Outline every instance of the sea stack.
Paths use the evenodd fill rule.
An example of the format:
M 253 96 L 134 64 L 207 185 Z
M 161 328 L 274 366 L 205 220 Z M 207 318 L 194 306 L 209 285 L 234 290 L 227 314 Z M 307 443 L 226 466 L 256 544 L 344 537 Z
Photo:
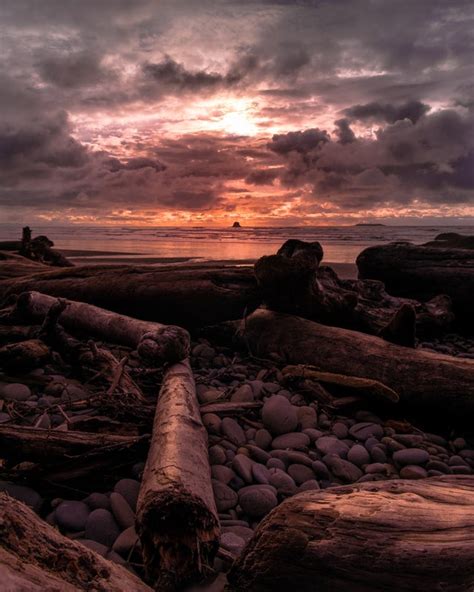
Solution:
M 241 228 L 241 226 L 240 222 L 236 221 L 235 221 L 232 226 L 234 228 Z

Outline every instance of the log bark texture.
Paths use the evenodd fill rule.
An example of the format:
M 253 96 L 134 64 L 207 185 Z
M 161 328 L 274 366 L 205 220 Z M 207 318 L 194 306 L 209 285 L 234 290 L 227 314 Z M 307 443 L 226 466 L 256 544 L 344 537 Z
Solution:
M 377 380 L 394 390 L 400 396 L 400 404 L 427 417 L 450 417 L 462 422 L 474 415 L 474 361 L 397 346 L 377 337 L 341 328 L 325 326 L 299 317 L 258 309 L 241 324 L 241 335 L 252 353 L 264 358 L 274 353 L 290 364 L 309 364 L 324 371 Z
M 54 296 L 75 299 L 140 319 L 192 327 L 216 323 L 225 320 L 242 318 L 243 314 L 256 308 L 260 301 L 252 268 L 204 266 L 167 266 L 163 267 L 145 266 L 110 265 L 106 266 L 87 266 L 58 270 L 0 282 L 0 299 L 26 291 L 34 290 Z
M 454 312 L 459 323 L 468 323 L 470 327 L 474 327 L 473 297 L 474 291 L 474 253 L 473 249 L 441 248 L 426 246 L 418 246 L 408 243 L 393 243 L 387 245 L 368 247 L 357 257 L 359 277 L 380 280 L 385 283 L 388 293 L 418 299 L 425 301 L 440 294 L 447 294 L 452 299 Z
M 136 592 L 152 592 L 150 588 L 137 577 L 124 568 L 101 557 L 81 544 L 62 536 L 58 531 L 39 518 L 30 508 L 5 494 L 0 493 L 0 589 L 6 592 L 121 592 L 126 590 Z
M 265 518 L 233 567 L 228 577 L 233 592 L 272 592 L 276 590 L 296 590 L 302 592 L 431 592 L 438 590 L 445 592 L 471 592 L 474 587 L 474 476 L 449 476 L 438 479 L 389 481 L 382 483 L 369 483 L 302 493 L 287 500 Z
M 201 579 L 209 570 L 218 547 L 219 523 L 212 489 L 207 444 L 207 433 L 202 423 L 195 388 L 194 379 L 188 361 L 170 367 L 166 375 L 159 396 L 154 423 L 152 439 L 139 496 L 137 511 L 137 525 L 148 575 L 158 590 L 174 590 Z
M 67 305 L 61 313 L 59 319 L 60 324 L 72 332 L 80 332 L 134 348 L 148 361 L 152 363 L 173 362 L 179 361 L 188 355 L 190 344 L 190 337 L 186 330 L 180 327 L 139 320 L 107 310 L 82 302 L 66 300 Z M 56 298 L 37 292 L 24 292 L 19 298 L 17 304 L 17 311 L 19 315 L 35 322 L 44 320 L 51 308 L 58 303 Z

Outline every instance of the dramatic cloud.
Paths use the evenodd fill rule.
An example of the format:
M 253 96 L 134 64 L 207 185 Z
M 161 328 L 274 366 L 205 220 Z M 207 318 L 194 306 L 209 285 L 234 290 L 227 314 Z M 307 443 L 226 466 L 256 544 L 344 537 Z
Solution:
M 390 123 L 394 123 L 399 120 L 408 119 L 415 123 L 430 110 L 430 106 L 418 101 L 410 101 L 402 105 L 382 104 L 374 102 L 363 105 L 357 105 L 344 110 L 344 112 L 348 117 L 364 121 L 374 121 Z

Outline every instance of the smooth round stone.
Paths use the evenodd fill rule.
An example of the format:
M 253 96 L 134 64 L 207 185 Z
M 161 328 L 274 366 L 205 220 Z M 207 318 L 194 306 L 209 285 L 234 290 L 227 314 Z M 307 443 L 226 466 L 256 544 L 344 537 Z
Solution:
M 257 430 L 254 428 L 249 428 L 245 430 L 245 433 L 247 441 L 254 441 L 254 440 L 256 433 Z
M 131 550 L 135 547 L 139 547 L 139 539 L 134 526 L 130 526 L 119 535 L 115 541 L 112 547 L 113 551 L 124 557 L 127 557 Z
M 240 476 L 244 481 L 248 483 L 252 483 L 253 479 L 252 470 L 253 461 L 245 455 L 241 454 L 237 454 L 234 458 L 232 462 L 232 467 L 236 474 Z
M 442 476 L 445 474 L 441 472 L 436 470 L 428 470 L 427 472 L 427 476 L 429 477 L 433 477 Z
M 418 434 L 394 434 L 393 437 L 395 440 L 408 447 L 416 447 L 422 443 L 424 438 Z
M 241 426 L 234 419 L 226 417 L 222 420 L 221 427 L 221 432 L 229 441 L 238 446 L 241 446 L 246 443 L 246 438 L 245 433 Z
M 243 512 L 252 518 L 261 518 L 270 512 L 278 503 L 276 495 L 264 485 L 257 485 L 250 488 L 242 488 L 239 492 L 238 500 Z
M 457 450 L 461 450 L 466 447 L 466 443 L 467 444 L 465 439 L 461 437 L 457 437 L 459 438 L 454 439 L 452 443 L 453 447 Z
M 146 463 L 144 462 L 138 462 L 133 465 L 131 471 L 133 475 L 137 480 L 141 480 L 143 475 Z
M 78 501 L 64 501 L 58 505 L 55 511 L 56 524 L 67 531 L 81 531 L 85 529 L 85 526 L 90 513 L 90 508 L 84 502 Z
M 266 401 L 262 409 L 262 420 L 265 427 L 274 435 L 279 435 L 294 431 L 298 424 L 297 409 L 284 397 L 280 395 L 275 395 Z
M 318 460 L 317 460 L 312 463 L 312 468 L 315 474 L 320 477 L 324 479 L 329 479 L 330 477 L 329 471 L 327 467 L 322 461 Z
M 207 413 L 202 416 L 202 420 L 204 425 L 208 431 L 216 434 L 220 433 L 220 429 L 222 421 L 220 417 L 217 414 Z
M 207 344 L 201 343 L 195 346 L 192 351 L 192 355 L 196 357 L 200 357 L 208 360 L 212 360 L 216 355 L 216 351 L 211 347 Z
M 29 387 L 23 384 L 19 383 L 10 383 L 8 384 L 4 384 L 0 386 L 0 398 L 4 398 L 5 400 L 16 401 L 20 402 L 28 400 L 32 393 Z
M 272 440 L 272 436 L 268 430 L 264 429 L 258 429 L 255 435 L 255 445 L 264 450 L 268 450 L 270 448 Z
M 118 481 L 114 488 L 114 491 L 121 494 L 125 499 L 135 513 L 139 492 L 140 486 L 140 482 L 135 480 L 126 478 Z
M 354 444 L 356 445 L 352 446 L 347 455 L 347 459 L 351 462 L 360 467 L 361 466 L 370 463 L 371 458 L 369 453 L 364 446 L 358 444 Z
M 396 451 L 405 449 L 405 446 L 397 441 L 391 437 L 383 437 L 381 441 L 387 448 L 391 453 L 396 452 Z
M 325 434 L 321 431 L 317 429 L 308 428 L 301 431 L 310 438 L 310 442 L 314 442 L 324 435 Z
M 417 465 L 408 465 L 403 467 L 400 471 L 400 478 L 405 479 L 421 479 L 427 477 L 427 472 L 424 468 Z
M 349 461 L 341 459 L 338 455 L 326 455 L 323 459 L 325 463 L 331 470 L 335 477 L 346 483 L 353 483 L 362 477 L 363 473 L 357 466 Z
M 208 389 L 204 390 L 199 394 L 198 390 L 198 399 L 201 404 L 210 403 L 220 401 L 223 397 L 223 391 L 216 389 Z
M 272 450 L 270 454 L 273 457 L 282 460 L 285 464 L 286 467 L 290 464 L 303 464 L 307 466 L 311 466 L 313 461 L 308 454 L 299 451 L 293 450 Z
M 0 480 L 0 492 L 6 492 L 12 497 L 24 503 L 30 507 L 35 511 L 38 512 L 43 502 L 42 498 L 36 491 L 29 487 L 15 484 L 7 481 Z
M 226 461 L 226 452 L 222 447 L 218 445 L 214 445 L 209 448 L 208 453 L 209 457 L 209 461 L 211 465 L 218 464 L 224 464 Z
M 320 488 L 319 482 L 314 479 L 312 479 L 307 481 L 302 484 L 298 488 L 300 492 L 311 490 L 319 490 Z
M 134 525 L 135 521 L 135 515 L 134 513 L 125 499 L 121 494 L 114 492 L 110 494 L 110 503 L 113 514 L 117 522 L 122 529 L 126 529 Z
M 231 481 L 230 480 L 228 484 L 233 490 L 237 491 L 246 486 L 247 485 L 243 479 L 239 476 L 235 475 Z
M 103 557 L 105 557 L 109 549 L 104 545 L 96 541 L 88 539 L 76 539 L 76 541 Z
M 354 438 L 360 441 L 365 441 L 371 437 L 382 438 L 384 435 L 383 428 L 378 424 L 373 423 L 369 422 L 361 422 L 352 426 L 349 430 L 350 435 Z
M 374 462 L 367 465 L 366 465 L 364 469 L 366 474 L 373 474 L 378 473 L 387 475 L 389 470 L 392 466 L 382 463 L 378 462 Z
M 349 431 L 347 427 L 344 423 L 340 422 L 337 422 L 333 424 L 332 428 L 332 432 L 337 438 L 342 439 L 347 438 L 349 433 Z
M 430 459 L 428 452 L 422 449 L 416 448 L 412 448 L 399 451 L 396 451 L 393 455 L 393 459 L 397 464 L 402 465 L 419 465 L 427 463 Z
M 387 457 L 385 451 L 379 446 L 375 446 L 371 449 L 370 454 L 373 461 L 373 462 L 378 463 L 384 463 L 387 461 Z
M 426 469 L 429 470 L 435 470 L 444 474 L 448 474 L 451 470 L 447 463 L 437 460 L 430 460 L 426 465 Z
M 344 443 L 340 441 L 337 437 L 333 436 L 323 436 L 316 441 L 316 449 L 322 454 L 334 454 L 339 456 L 346 459 L 349 449 L 349 447 Z
M 251 458 L 261 463 L 266 464 L 266 463 L 271 457 L 268 453 L 257 446 L 249 444 L 246 447 L 248 451 L 250 454 Z
M 131 570 L 132 569 L 126 561 L 119 554 L 112 550 L 109 550 L 106 556 L 106 559 L 113 562 L 125 567 L 126 569 Z
M 48 414 L 49 413 L 44 412 L 37 421 L 36 426 L 37 428 L 46 429 L 50 429 L 51 427 L 51 420 Z
M 8 413 L 0 412 L 0 424 L 2 424 L 11 421 L 11 418 L 9 414 Z
M 253 392 L 254 399 L 259 399 L 262 393 L 263 385 L 263 381 L 259 380 L 253 380 L 248 382 L 251 387 Z
M 212 484 L 217 510 L 220 512 L 225 512 L 233 508 L 237 505 L 238 499 L 238 495 L 232 488 L 225 484 L 213 479 Z
M 94 540 L 110 548 L 120 534 L 120 530 L 112 514 L 108 510 L 102 509 L 96 509 L 90 513 L 87 519 L 85 527 L 85 538 Z
M 98 508 L 106 509 L 110 509 L 110 502 L 108 496 L 102 493 L 92 493 L 82 501 L 85 503 L 92 509 L 100 509 Z
M 276 458 L 270 458 L 266 465 L 268 469 L 275 468 L 283 470 L 283 471 L 286 470 L 286 466 L 284 462 L 280 459 Z
M 244 384 L 237 389 L 231 396 L 231 401 L 236 402 L 250 402 L 254 401 L 254 394 L 251 386 L 247 384 Z
M 472 473 L 472 469 L 468 465 L 464 464 L 460 465 L 457 465 L 451 466 L 451 473 L 454 474 L 470 474 Z
M 314 473 L 312 469 L 305 465 L 297 464 L 291 464 L 287 470 L 288 475 L 291 476 L 297 485 L 301 485 L 306 482 L 314 479 Z
M 251 528 L 241 525 L 236 525 L 234 526 L 227 526 L 222 528 L 223 533 L 231 532 L 242 538 L 246 543 L 254 536 L 254 532 Z
M 258 463 L 252 463 L 252 473 L 253 479 L 256 483 L 261 484 L 269 484 L 270 474 L 269 469 L 265 465 Z
M 234 471 L 230 468 L 226 466 L 222 465 L 211 465 L 211 477 L 227 485 L 235 476 Z
M 65 385 L 63 390 L 61 394 L 61 400 L 66 402 L 73 401 L 81 400 L 89 398 L 90 393 L 78 386 L 74 384 L 69 383 Z
M 309 406 L 301 406 L 297 408 L 297 414 L 299 425 L 301 430 L 308 429 L 315 429 L 317 426 L 317 415 L 315 409 Z
M 225 532 L 221 534 L 220 541 L 220 546 L 230 552 L 234 555 L 239 555 L 245 545 L 245 540 L 236 534 L 232 532 Z
M 296 485 L 292 477 L 283 471 L 279 469 L 269 469 L 270 475 L 269 484 L 276 488 L 279 493 L 286 496 L 293 495 L 296 491 Z
M 309 437 L 305 434 L 300 432 L 294 432 L 278 436 L 272 441 L 272 448 L 285 450 L 287 449 L 304 450 L 310 445 L 310 441 Z
M 271 382 L 265 382 L 263 385 L 263 389 L 264 389 L 266 393 L 272 394 L 276 393 L 281 390 L 281 386 L 277 383 Z
M 448 463 L 449 466 L 454 466 L 467 465 L 467 463 L 461 456 L 457 455 L 454 455 L 449 458 Z

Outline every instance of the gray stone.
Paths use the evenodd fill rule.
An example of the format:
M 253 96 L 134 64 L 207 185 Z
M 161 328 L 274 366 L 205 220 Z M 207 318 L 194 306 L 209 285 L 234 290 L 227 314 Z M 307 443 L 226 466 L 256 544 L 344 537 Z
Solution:
M 83 531 L 90 513 L 90 508 L 84 502 L 78 501 L 64 501 L 56 507 L 55 514 L 56 524 L 66 531 Z
M 67 383 L 64 387 L 61 396 L 61 400 L 66 402 L 86 399 L 90 397 L 90 393 L 80 386 L 71 383 Z M 47 394 L 53 394 L 52 392 Z
M 116 521 L 122 529 L 126 529 L 134 525 L 135 521 L 135 515 L 133 511 L 130 506 L 122 495 L 116 492 L 112 492 L 110 496 L 110 502 L 112 511 Z
M 388 475 L 389 473 L 394 471 L 394 467 L 388 464 L 377 462 L 366 465 L 364 469 L 367 474 L 373 474 L 377 473 L 381 474 Z
M 270 473 L 268 468 L 264 465 L 259 463 L 252 463 L 252 473 L 253 479 L 256 483 L 261 484 L 269 484 L 270 477 Z
M 316 441 L 316 447 L 319 452 L 324 455 L 329 454 L 336 454 L 342 458 L 346 458 L 349 450 L 349 447 L 344 443 L 340 441 L 337 437 L 333 436 L 323 436 Z
M 251 458 L 252 458 L 261 463 L 266 464 L 266 463 L 271 457 L 268 453 L 257 446 L 249 444 L 246 447 L 250 454 Z
M 6 400 L 15 401 L 19 401 L 19 402 L 28 400 L 32 394 L 30 388 L 24 384 L 18 383 L 10 383 L 8 384 L 4 384 L 0 386 L 0 397 Z
M 427 477 L 427 472 L 424 468 L 417 465 L 405 465 L 400 471 L 400 477 L 403 479 L 419 479 Z
M 450 467 L 445 463 L 441 461 L 437 460 L 430 460 L 426 465 L 426 469 L 429 470 L 435 470 L 441 473 L 445 474 L 449 474 L 451 471 Z
M 454 466 L 467 465 L 467 461 L 464 460 L 461 456 L 457 455 L 453 455 L 449 458 L 448 463 L 449 466 Z
M 279 435 L 294 431 L 296 429 L 298 422 L 297 410 L 286 398 L 280 395 L 275 395 L 266 401 L 262 409 L 262 419 L 265 427 L 274 435 Z
M 248 483 L 252 483 L 253 479 L 252 470 L 253 461 L 245 455 L 241 454 L 237 454 L 234 458 L 232 462 L 232 467 L 236 474 L 240 476 L 244 481 Z
M 308 429 L 315 429 L 317 426 L 317 415 L 315 409 L 309 406 L 301 406 L 297 408 L 297 413 L 299 425 L 301 430 Z
M 245 545 L 245 540 L 236 534 L 232 532 L 222 532 L 220 539 L 220 546 L 227 550 L 235 556 L 239 555 Z
M 8 413 L 0 412 L 0 424 L 6 423 L 12 420 L 9 414 Z
M 219 434 L 222 421 L 220 417 L 217 414 L 207 413 L 202 416 L 202 420 L 204 425 L 209 432 Z
M 286 496 L 293 495 L 296 491 L 296 485 L 292 477 L 283 471 L 279 469 L 269 469 L 270 475 L 269 482 L 272 486 L 276 488 L 279 493 Z
M 211 477 L 227 485 L 235 476 L 234 471 L 230 468 L 226 466 L 222 465 L 211 465 Z
M 225 512 L 233 508 L 237 505 L 238 500 L 238 496 L 236 492 L 230 487 L 214 479 L 212 481 L 213 490 L 216 503 L 217 510 L 220 512 Z
M 331 477 L 330 476 L 329 471 L 327 467 L 322 461 L 318 460 L 317 460 L 312 463 L 312 468 L 315 474 L 320 477 L 327 480 Z
M 277 458 L 283 461 L 287 467 L 290 464 L 303 464 L 307 466 L 311 466 L 313 462 L 309 455 L 311 453 L 306 453 L 294 450 L 272 450 L 270 454 L 273 458 Z
M 12 497 L 24 503 L 30 507 L 35 511 L 38 512 L 42 505 L 43 501 L 40 495 L 30 487 L 19 485 L 6 481 L 0 480 L 0 492 L 6 492 Z
M 371 459 L 369 453 L 364 446 L 358 444 L 354 444 L 356 445 L 352 446 L 347 455 L 347 459 L 351 462 L 360 467 L 361 466 L 370 463 Z
M 119 535 L 115 541 L 112 547 L 113 551 L 124 557 L 127 557 L 132 549 L 139 547 L 139 539 L 134 526 L 130 526 Z
M 140 486 L 140 484 L 138 481 L 131 479 L 123 479 L 118 481 L 114 488 L 114 491 L 121 494 L 125 499 L 135 513 L 137 503 Z
M 299 486 L 298 491 L 302 492 L 310 490 L 319 490 L 320 486 L 317 480 L 313 479 L 312 479 L 305 482 Z
M 264 485 L 255 486 L 242 488 L 239 492 L 238 500 L 243 512 L 252 518 L 261 518 L 270 512 L 278 503 L 276 495 Z
M 214 402 L 221 400 L 224 396 L 223 392 L 217 389 L 199 389 L 197 392 L 199 402 L 202 404 Z
M 246 543 L 254 536 L 254 532 L 251 528 L 241 525 L 236 525 L 232 526 L 227 526 L 222 528 L 222 532 L 225 533 L 231 532 L 242 538 Z
M 422 449 L 416 448 L 408 449 L 397 451 L 393 454 L 393 460 L 399 465 L 419 465 L 424 464 L 428 462 L 430 458 L 428 452 Z
M 332 473 L 338 478 L 345 483 L 352 483 L 358 480 L 364 473 L 354 464 L 349 461 L 341 459 L 340 457 L 334 454 L 329 454 L 324 457 L 324 463 L 330 468 Z
M 278 436 L 272 441 L 272 449 L 280 449 L 284 450 L 288 449 L 301 450 L 305 450 L 310 444 L 310 438 L 306 434 L 299 432 L 293 432 Z
M 251 385 L 245 384 L 241 386 L 232 394 L 231 399 L 234 402 L 250 402 L 254 400 L 254 395 Z
M 335 436 L 340 439 L 343 439 L 348 437 L 349 431 L 347 427 L 344 423 L 340 422 L 335 422 L 332 427 L 332 431 Z
M 224 464 L 226 461 L 226 453 L 224 449 L 219 445 L 214 445 L 209 448 L 208 453 L 209 457 L 209 461 L 211 465 L 218 464 Z
M 451 466 L 451 473 L 454 474 L 470 474 L 472 473 L 472 469 L 468 465 L 464 464 L 460 465 L 457 465 Z
M 387 461 L 387 457 L 385 451 L 379 446 L 375 446 L 371 449 L 370 454 L 373 461 L 373 462 L 378 463 L 384 463 Z
M 312 469 L 305 465 L 299 464 L 291 464 L 287 470 L 289 477 L 290 475 L 297 485 L 301 485 L 306 482 L 314 479 L 314 473 Z
M 92 493 L 82 501 L 85 503 L 92 509 L 100 509 L 98 508 L 106 509 L 110 509 L 110 502 L 108 496 L 102 493 Z
M 263 381 L 259 380 L 253 380 L 249 382 L 249 384 L 252 389 L 254 397 L 254 399 L 258 399 L 261 397 L 263 386 Z
M 384 435 L 383 428 L 379 424 L 368 422 L 361 422 L 352 426 L 349 430 L 350 435 L 356 439 L 362 441 L 364 441 L 371 437 L 382 438 Z
M 268 393 L 272 394 L 276 393 L 281 390 L 281 386 L 277 383 L 273 382 L 265 382 L 263 385 L 263 389 Z
M 321 431 L 317 429 L 308 428 L 301 431 L 310 438 L 310 442 L 314 442 L 318 439 L 324 435 L 325 434 Z
M 264 450 L 268 450 L 270 448 L 272 440 L 272 436 L 268 430 L 264 429 L 260 429 L 256 431 L 255 440 L 255 444 L 260 448 Z
M 282 471 L 286 470 L 286 466 L 284 462 L 280 459 L 276 458 L 270 458 L 266 465 L 268 469 L 275 468 L 281 469 Z
M 245 433 L 241 426 L 232 418 L 227 417 L 222 420 L 221 427 L 221 433 L 231 442 L 237 446 L 241 446 L 246 443 L 246 438 Z
M 76 539 L 76 541 L 103 557 L 105 557 L 109 550 L 106 546 L 96 541 L 88 539 Z
M 394 434 L 393 439 L 408 447 L 415 447 L 423 443 L 423 436 L 418 434 Z
M 85 527 L 85 538 L 94 540 L 110 548 L 120 534 L 120 530 L 112 514 L 107 509 L 96 509 L 90 513 L 87 519 Z

